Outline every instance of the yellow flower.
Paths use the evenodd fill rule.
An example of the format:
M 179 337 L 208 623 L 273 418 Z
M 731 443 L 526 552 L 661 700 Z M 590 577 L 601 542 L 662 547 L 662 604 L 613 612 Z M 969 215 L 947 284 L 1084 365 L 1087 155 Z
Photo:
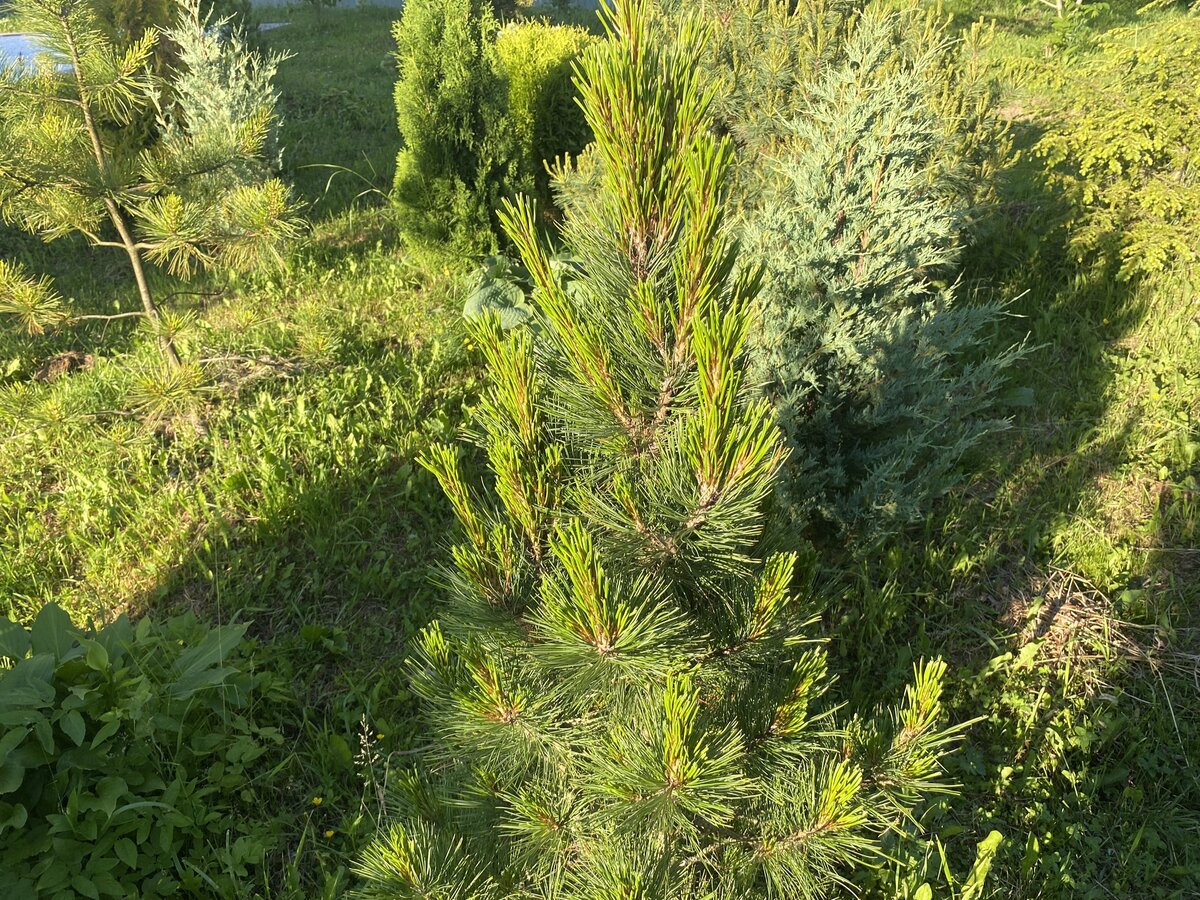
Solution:
M 381 733 L 377 733 L 376 735 L 376 739 L 379 740 L 383 740 L 385 736 L 385 734 Z
M 330 839 L 334 837 L 335 831 L 331 830 L 327 830 L 324 834 L 326 839 Z
M 323 801 L 323 797 L 319 796 L 314 796 L 311 801 L 314 806 L 318 806 L 322 805 Z

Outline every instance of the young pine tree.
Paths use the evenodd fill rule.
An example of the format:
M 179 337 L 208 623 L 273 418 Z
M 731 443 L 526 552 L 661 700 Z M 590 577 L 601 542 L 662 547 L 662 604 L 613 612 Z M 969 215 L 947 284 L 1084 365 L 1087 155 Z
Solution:
M 939 757 L 953 735 L 938 728 L 941 663 L 921 665 L 903 703 L 893 712 L 839 724 L 820 700 L 826 685 L 824 654 L 803 636 L 811 610 L 792 596 L 793 556 L 760 556 L 766 501 L 784 452 L 768 406 L 746 381 L 743 359 L 758 279 L 740 267 L 724 218 L 731 147 L 711 134 L 711 93 L 699 89 L 694 71 L 706 33 L 693 23 L 670 35 L 652 27 L 647 0 L 620 0 L 606 14 L 610 38 L 587 53 L 580 72 L 583 104 L 597 142 L 597 191 L 568 210 L 561 237 L 583 270 L 567 287 L 556 277 L 527 202 L 505 206 L 503 222 L 536 283 L 539 328 L 502 331 L 495 317 L 472 324 L 491 379 L 473 434 L 491 469 L 485 485 L 468 483 L 455 447 L 441 446 L 427 458 L 462 523 L 444 616 L 421 635 L 412 667 L 413 688 L 424 699 L 432 747 L 417 771 L 394 778 L 390 821 L 356 866 L 370 898 L 595 898 L 818 897 L 878 858 L 878 836 L 941 785 Z
M 33 66 L 11 65 L 0 72 L 0 218 L 50 241 L 77 232 L 94 245 L 121 250 L 128 259 L 144 317 L 157 335 L 165 357 L 172 368 L 181 365 L 170 325 L 154 297 L 146 264 L 163 264 L 172 274 L 186 276 L 196 268 L 219 264 L 246 266 L 295 234 L 288 191 L 279 180 L 245 177 L 249 168 L 258 164 L 275 115 L 271 96 L 248 105 L 237 124 L 223 131 L 160 119 L 152 140 L 130 140 L 124 129 L 136 123 L 164 97 L 172 97 L 171 84 L 149 67 L 158 32 L 151 30 L 122 52 L 101 27 L 92 0 L 13 0 L 17 29 L 36 34 L 49 52 L 38 56 Z M 26 329 L 33 332 L 68 317 L 46 279 L 31 278 L 15 265 L 0 267 L 0 311 L 16 314 Z M 188 15 L 175 34 L 190 26 L 192 42 L 204 42 L 204 24 L 185 3 Z

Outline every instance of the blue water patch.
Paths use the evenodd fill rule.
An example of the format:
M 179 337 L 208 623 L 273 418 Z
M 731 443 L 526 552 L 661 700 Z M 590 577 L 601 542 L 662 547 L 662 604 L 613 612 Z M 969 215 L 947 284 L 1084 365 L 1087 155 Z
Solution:
M 0 69 L 6 69 L 15 64 L 18 72 L 27 69 L 32 69 L 35 58 L 49 52 L 36 34 L 18 33 L 0 34 Z M 61 71 L 71 71 L 68 63 L 60 63 L 57 68 Z

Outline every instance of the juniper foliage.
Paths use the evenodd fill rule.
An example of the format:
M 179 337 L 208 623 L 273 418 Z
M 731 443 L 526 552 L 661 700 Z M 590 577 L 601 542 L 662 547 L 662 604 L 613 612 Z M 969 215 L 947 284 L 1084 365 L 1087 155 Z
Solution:
M 778 495 L 797 528 L 811 533 L 830 528 L 863 550 L 925 515 L 934 502 L 962 481 L 964 456 L 1004 425 L 1005 372 L 1021 349 L 990 350 L 1004 305 L 969 296 L 953 281 L 974 219 L 985 209 L 1007 141 L 975 50 L 989 35 L 979 26 L 953 38 L 945 20 L 918 7 L 830 0 L 717 0 L 705 8 L 727 25 L 706 61 L 707 76 L 718 86 L 720 123 L 739 148 L 737 207 L 747 248 L 768 270 L 753 347 L 755 374 L 777 411 L 791 454 Z
M 259 160 L 275 114 L 270 96 L 248 105 L 241 121 L 221 134 L 172 126 L 159 116 L 156 138 L 147 144 L 130 141 L 122 128 L 138 123 L 172 87 L 149 66 L 158 34 L 152 29 L 123 51 L 107 35 L 90 0 L 14 0 L 17 28 L 39 35 L 48 52 L 37 57 L 33 66 L 12 63 L 0 72 L 0 218 L 48 241 L 79 233 L 95 246 L 119 249 L 128 257 L 145 317 L 172 367 L 181 365 L 168 321 L 155 302 L 145 263 L 160 264 L 179 277 L 212 265 L 246 266 L 275 254 L 296 232 L 288 190 L 278 179 L 250 180 L 238 176 Z M 70 317 L 46 282 L 8 266 L 2 272 L 12 276 L 0 282 L 0 311 L 14 313 L 30 332 Z M 198 31 L 204 27 L 196 18 L 189 27 Z
M 955 735 L 939 725 L 943 663 L 921 664 L 902 704 L 875 717 L 839 722 L 822 695 L 828 683 L 824 653 L 806 634 L 813 608 L 794 596 L 795 556 L 763 553 L 764 507 L 785 451 L 769 406 L 746 377 L 745 352 L 759 278 L 739 261 L 726 216 L 731 146 L 712 132 L 713 93 L 697 84 L 697 64 L 708 32 L 693 20 L 668 33 L 653 25 L 645 0 L 620 0 L 605 13 L 610 36 L 586 55 L 579 74 L 584 110 L 596 137 L 598 190 L 568 211 L 560 235 L 579 267 L 568 283 L 558 277 L 527 201 L 504 206 L 503 221 L 534 283 L 539 327 L 504 330 L 494 315 L 469 324 L 487 359 L 488 383 L 472 435 L 487 461 L 487 480 L 468 479 L 457 448 L 442 445 L 427 457 L 462 525 L 442 618 L 421 634 L 411 666 L 412 685 L 424 702 L 433 748 L 414 771 L 393 776 L 389 822 L 358 863 L 365 897 L 788 897 L 819 897 L 879 857 L 878 837 L 944 784 L 938 759 Z
M 162 115 L 172 138 L 185 137 L 198 144 L 205 143 L 220 146 L 236 145 L 242 124 L 268 111 L 266 131 L 258 155 L 244 155 L 218 173 L 220 183 L 228 184 L 231 177 L 249 185 L 273 175 L 281 166 L 281 150 L 278 144 L 279 94 L 273 83 L 279 65 L 290 57 L 284 54 L 260 52 L 249 45 L 239 21 L 230 16 L 219 16 L 205 11 L 199 0 L 179 0 L 179 19 L 164 35 L 175 48 L 178 61 L 171 83 L 171 102 Z
M 731 137 L 737 150 L 735 203 L 753 208 L 761 199 L 763 181 L 772 174 L 761 162 L 791 139 L 790 121 L 805 114 L 818 82 L 832 69 L 849 64 L 849 43 L 859 28 L 887 14 L 890 28 L 872 32 L 882 43 L 876 75 L 900 68 L 921 76 L 920 84 L 910 86 L 920 115 L 933 111 L 938 131 L 944 138 L 930 157 L 928 174 L 941 191 L 953 191 L 953 201 L 965 214 L 987 205 L 994 197 L 995 175 L 1010 151 L 1007 133 L 996 112 L 998 94 L 981 52 L 994 36 L 994 25 L 977 22 L 959 31 L 949 17 L 916 2 L 882 3 L 871 0 L 701 0 L 697 5 L 663 0 L 668 16 L 679 16 L 698 6 L 703 16 L 716 24 L 714 41 L 702 60 L 703 75 L 717 86 L 714 113 L 719 130 Z

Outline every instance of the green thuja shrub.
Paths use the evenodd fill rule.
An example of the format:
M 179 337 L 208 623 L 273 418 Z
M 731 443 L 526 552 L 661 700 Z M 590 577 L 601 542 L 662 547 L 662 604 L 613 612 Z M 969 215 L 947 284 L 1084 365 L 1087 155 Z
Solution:
M 0 618 L 0 893 L 8 900 L 115 897 L 244 896 L 275 837 L 275 826 L 263 821 L 253 782 L 269 752 L 283 741 L 277 730 L 254 722 L 254 698 L 277 687 L 251 671 L 240 650 L 246 626 L 205 627 L 188 615 L 158 625 L 145 618 L 135 627 L 123 616 L 100 630 L 76 629 L 65 612 L 49 603 L 28 629 Z
M 164 68 L 175 60 L 168 42 L 161 40 L 161 36 L 174 24 L 177 10 L 175 0 L 96 0 L 97 17 L 108 37 L 123 49 L 133 46 L 149 34 L 155 42 L 156 50 L 154 58 L 157 66 Z
M 747 239 L 768 269 L 761 305 L 762 326 L 752 347 L 757 373 L 775 407 L 792 452 L 779 496 L 799 526 L 824 519 L 866 543 L 924 515 L 931 502 L 955 485 L 962 456 L 1002 424 L 994 413 L 1006 368 L 1019 350 L 986 356 L 978 353 L 1003 309 L 994 305 L 966 303 L 950 280 L 959 252 L 961 207 L 948 200 L 939 173 L 945 138 L 938 107 L 925 99 L 941 53 L 936 44 L 900 63 L 894 57 L 900 23 L 895 13 L 869 10 L 859 19 L 844 46 L 845 61 L 828 67 L 810 87 L 804 114 L 790 121 L 767 167 L 773 172 L 761 204 L 747 214 Z
M 162 36 L 173 23 L 176 15 L 176 0 L 93 0 L 97 22 L 105 37 L 121 52 L 127 52 L 143 40 L 149 40 L 153 48 L 146 63 L 160 77 L 166 75 L 177 60 L 173 46 Z M 154 141 L 156 120 L 154 104 L 146 104 L 128 121 L 108 122 L 102 112 L 99 118 L 104 125 L 112 125 L 111 133 L 127 145 L 132 153 Z M 158 103 L 166 102 L 169 96 L 165 91 L 156 95 Z
M 825 654 L 804 636 L 813 608 L 793 594 L 795 556 L 764 551 L 764 508 L 785 450 L 767 405 L 749 382 L 743 360 L 758 278 L 739 263 L 725 213 L 731 146 L 712 134 L 711 95 L 695 78 L 706 31 L 693 22 L 670 32 L 654 27 L 644 0 L 621 0 L 606 12 L 610 37 L 584 56 L 580 82 L 585 112 L 596 137 L 598 190 L 564 217 L 561 238 L 580 268 L 568 283 L 554 270 L 528 202 L 505 206 L 504 223 L 535 286 L 538 328 L 503 329 L 496 316 L 474 320 L 471 333 L 486 357 L 488 382 L 473 432 L 490 472 L 481 483 L 465 474 L 457 447 L 438 447 L 425 461 L 441 482 L 461 525 L 442 618 L 422 633 L 411 666 L 413 690 L 423 699 L 430 746 L 411 772 L 391 774 L 388 821 L 358 863 L 365 898 L 821 897 L 881 856 L 877 838 L 943 785 L 939 758 L 953 737 L 938 724 L 942 663 L 922 665 L 899 708 L 871 718 L 838 719 L 825 701 Z
M 497 52 L 508 86 L 508 117 L 514 134 L 516 161 L 511 187 L 536 196 L 542 205 L 550 205 L 550 175 L 547 166 L 561 157 L 578 155 L 591 140 L 591 133 L 579 104 L 573 75 L 576 61 L 593 39 L 583 28 L 552 25 L 538 20 L 509 25 L 500 31 L 497 42 Z
M 482 253 L 494 251 L 502 234 L 494 213 L 501 200 L 525 190 L 549 205 L 549 176 L 545 163 L 581 152 L 591 136 L 576 100 L 572 66 L 592 38 L 582 29 L 537 22 L 514 22 L 500 30 L 488 4 L 479 0 L 413 0 L 396 29 L 400 77 L 395 93 L 404 147 L 399 156 L 394 195 L 403 213 L 403 224 L 411 238 L 427 243 L 446 242 L 459 251 Z
M 512 153 L 511 129 L 506 119 L 506 88 L 496 60 L 495 35 L 497 24 L 488 0 L 409 0 L 395 29 L 399 75 L 395 96 L 403 145 L 397 163 L 394 197 L 402 213 L 402 225 L 410 236 L 422 242 L 447 242 L 470 253 L 494 249 L 497 228 L 493 213 L 505 191 Z

